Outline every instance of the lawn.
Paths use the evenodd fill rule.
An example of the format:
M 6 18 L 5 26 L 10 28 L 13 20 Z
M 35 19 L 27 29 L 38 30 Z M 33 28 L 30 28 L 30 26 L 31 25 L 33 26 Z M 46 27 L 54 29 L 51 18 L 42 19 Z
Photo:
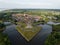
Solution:
M 41 29 L 41 27 L 36 26 L 32 28 L 20 28 L 18 25 L 16 28 L 19 33 L 28 41 L 30 41 Z

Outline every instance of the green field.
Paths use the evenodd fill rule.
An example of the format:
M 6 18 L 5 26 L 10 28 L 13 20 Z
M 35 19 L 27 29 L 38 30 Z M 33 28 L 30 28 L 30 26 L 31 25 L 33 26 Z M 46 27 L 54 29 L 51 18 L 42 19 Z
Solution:
M 30 41 L 41 29 L 41 27 L 36 27 L 38 26 L 31 28 L 20 28 L 18 25 L 16 28 L 19 33 L 28 41 Z

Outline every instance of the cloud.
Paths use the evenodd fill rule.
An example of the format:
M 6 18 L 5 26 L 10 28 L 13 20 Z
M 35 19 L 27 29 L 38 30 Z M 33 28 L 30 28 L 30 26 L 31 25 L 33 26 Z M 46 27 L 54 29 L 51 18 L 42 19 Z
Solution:
M 10 9 L 13 8 L 46 8 L 53 9 L 51 8 L 56 9 L 60 9 L 60 5 L 58 4 L 60 4 L 60 0 L 0 0 L 0 8 Z

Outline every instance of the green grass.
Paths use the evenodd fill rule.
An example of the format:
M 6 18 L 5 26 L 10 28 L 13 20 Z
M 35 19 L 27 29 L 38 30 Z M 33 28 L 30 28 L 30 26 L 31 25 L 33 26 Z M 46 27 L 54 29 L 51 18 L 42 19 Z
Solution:
M 37 27 L 29 28 L 22 28 L 24 27 L 20 28 L 18 25 L 16 28 L 19 33 L 28 41 L 30 41 L 41 29 L 41 27 L 35 26 Z

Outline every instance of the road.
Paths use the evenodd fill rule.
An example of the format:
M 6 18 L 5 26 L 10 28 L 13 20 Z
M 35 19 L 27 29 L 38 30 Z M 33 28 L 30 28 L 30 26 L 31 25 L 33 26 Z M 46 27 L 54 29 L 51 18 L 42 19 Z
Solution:
M 13 45 L 44 45 L 44 43 L 47 37 L 52 31 L 52 27 L 46 24 L 42 25 L 38 25 L 41 26 L 42 26 L 42 30 L 30 41 L 28 42 L 24 39 L 20 33 L 19 34 L 15 27 L 17 26 L 15 25 L 11 25 L 6 27 L 6 29 L 3 33 L 9 34 L 8 35 L 10 40 L 12 44 Z

